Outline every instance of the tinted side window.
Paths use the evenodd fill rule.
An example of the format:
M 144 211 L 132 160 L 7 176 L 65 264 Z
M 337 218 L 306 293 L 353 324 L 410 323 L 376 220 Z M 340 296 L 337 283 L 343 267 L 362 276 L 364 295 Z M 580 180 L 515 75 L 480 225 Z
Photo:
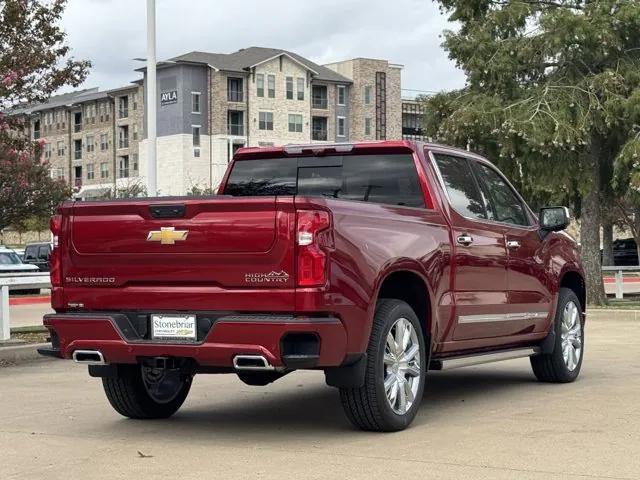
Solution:
M 464 216 L 486 219 L 487 217 L 485 206 L 473 176 L 470 165 L 467 159 L 448 155 L 436 154 L 435 156 L 437 165 L 439 169 L 452 205 L 457 212 Z
M 40 247 L 39 248 L 38 255 L 38 259 L 41 260 L 48 261 L 49 257 L 49 248 L 46 246 L 42 246 Z
M 37 247 L 27 247 L 25 251 L 25 255 L 24 256 L 25 260 L 34 260 L 36 259 L 36 255 Z
M 529 225 L 529 223 L 524 207 L 513 190 L 497 172 L 491 168 L 481 163 L 477 163 L 478 180 L 484 189 L 487 196 L 494 215 L 494 219 L 500 222 L 508 223 L 518 225 Z

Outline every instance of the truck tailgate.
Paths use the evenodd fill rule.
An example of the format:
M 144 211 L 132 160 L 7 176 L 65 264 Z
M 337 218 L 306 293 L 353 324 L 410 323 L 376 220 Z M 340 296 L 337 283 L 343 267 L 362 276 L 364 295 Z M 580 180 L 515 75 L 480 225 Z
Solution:
M 293 288 L 295 214 L 292 199 L 272 197 L 239 198 L 221 196 L 217 197 L 186 199 L 133 199 L 128 201 L 76 202 L 68 210 L 63 235 L 63 283 L 65 287 L 103 288 L 153 286 L 208 286 L 224 288 Z M 162 207 L 165 218 L 158 217 L 157 206 Z M 175 207 L 178 214 L 172 214 L 170 207 Z

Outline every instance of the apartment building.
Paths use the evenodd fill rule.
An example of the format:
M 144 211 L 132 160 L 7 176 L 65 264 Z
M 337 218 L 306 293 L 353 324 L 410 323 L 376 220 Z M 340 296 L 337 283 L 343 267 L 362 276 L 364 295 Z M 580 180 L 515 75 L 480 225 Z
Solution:
M 77 195 L 83 199 L 103 196 L 115 187 L 124 185 L 138 175 L 138 154 L 139 142 L 142 138 L 142 88 L 138 85 L 132 85 L 124 88 L 102 92 L 95 88 L 52 97 L 47 103 L 18 109 L 10 113 L 26 117 L 27 134 L 33 139 L 44 141 L 44 157 L 50 164 L 52 177 L 66 179 L 74 188 Z
M 193 52 L 159 62 L 157 68 L 157 135 L 158 188 L 161 195 L 182 195 L 195 188 L 217 187 L 235 150 L 244 146 L 267 146 L 297 143 L 323 143 L 402 138 L 401 67 L 382 60 L 360 58 L 324 65 L 319 65 L 290 51 L 258 47 L 250 47 L 228 54 Z M 52 175 L 70 180 L 81 198 L 98 197 L 117 186 L 122 187 L 131 182 L 145 183 L 147 170 L 146 109 L 149 100 L 145 94 L 146 70 L 141 67 L 142 78 L 129 86 L 103 92 L 93 89 L 55 97 L 45 104 L 23 109 L 20 113 L 30 116 L 30 135 L 46 140 L 45 155 L 52 165 Z

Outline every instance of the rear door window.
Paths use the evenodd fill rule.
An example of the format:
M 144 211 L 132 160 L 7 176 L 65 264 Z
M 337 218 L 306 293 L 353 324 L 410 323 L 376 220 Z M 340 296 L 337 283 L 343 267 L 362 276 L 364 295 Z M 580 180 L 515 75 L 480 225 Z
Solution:
M 487 214 L 484 202 L 477 184 L 475 180 L 468 160 L 464 158 L 440 154 L 435 154 L 436 163 L 445 186 L 449 200 L 452 206 L 459 214 L 470 218 L 487 219 Z
M 252 160 L 242 160 L 235 162 L 224 192 L 229 195 L 240 196 L 290 195 L 316 196 L 384 204 L 417 207 L 425 207 L 423 195 L 418 178 L 414 160 L 411 154 L 385 154 L 383 155 L 354 155 Z
M 38 252 L 38 260 L 44 261 L 48 261 L 49 259 L 49 247 L 45 246 L 40 246 Z

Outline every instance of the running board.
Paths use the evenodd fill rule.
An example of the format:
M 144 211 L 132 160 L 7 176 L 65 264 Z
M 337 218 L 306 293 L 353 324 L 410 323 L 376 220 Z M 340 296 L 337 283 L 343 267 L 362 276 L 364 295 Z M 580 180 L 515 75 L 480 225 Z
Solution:
M 526 348 L 514 349 L 478 354 L 432 360 L 430 364 L 430 370 L 447 370 L 469 366 L 495 362 L 500 361 L 528 357 L 539 354 L 541 350 L 537 347 L 530 347 Z

